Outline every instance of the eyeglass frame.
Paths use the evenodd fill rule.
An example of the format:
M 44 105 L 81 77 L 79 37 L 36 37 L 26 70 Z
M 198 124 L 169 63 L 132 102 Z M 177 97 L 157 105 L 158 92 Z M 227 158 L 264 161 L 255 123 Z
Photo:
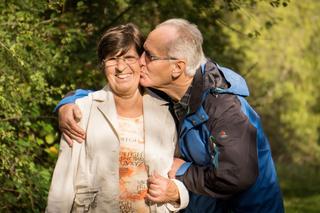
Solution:
M 145 57 L 148 57 L 150 61 L 150 62 L 160 60 L 178 60 L 178 58 L 168 56 L 166 57 L 161 57 L 153 55 L 151 55 L 149 51 L 144 49 L 143 53 L 145 54 Z
M 139 59 L 139 57 L 129 56 L 124 56 L 119 57 L 112 57 L 104 59 L 103 62 L 106 67 L 110 67 L 115 66 L 119 64 L 119 60 L 121 59 L 124 63 L 128 65 L 136 63 Z M 107 61 L 108 61 L 112 60 L 110 59 L 115 60 L 115 64 L 109 65 L 107 65 Z M 135 61 L 131 63 L 129 63 L 125 60 L 131 58 L 130 59 L 132 58 L 133 59 L 134 57 Z

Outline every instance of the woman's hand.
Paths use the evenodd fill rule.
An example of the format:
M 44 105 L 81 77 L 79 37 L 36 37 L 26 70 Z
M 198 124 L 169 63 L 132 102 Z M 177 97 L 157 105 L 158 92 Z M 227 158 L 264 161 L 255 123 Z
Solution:
M 148 179 L 148 192 L 146 197 L 147 199 L 156 203 L 178 203 L 179 201 L 179 192 L 177 187 L 173 181 L 160 175 L 157 172 L 150 177 Z

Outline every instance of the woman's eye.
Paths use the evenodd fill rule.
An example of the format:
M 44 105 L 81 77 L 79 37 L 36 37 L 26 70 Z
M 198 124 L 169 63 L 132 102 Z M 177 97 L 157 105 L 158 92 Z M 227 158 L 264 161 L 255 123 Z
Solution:
M 137 57 L 131 56 L 126 56 L 123 58 L 128 59 L 135 59 Z

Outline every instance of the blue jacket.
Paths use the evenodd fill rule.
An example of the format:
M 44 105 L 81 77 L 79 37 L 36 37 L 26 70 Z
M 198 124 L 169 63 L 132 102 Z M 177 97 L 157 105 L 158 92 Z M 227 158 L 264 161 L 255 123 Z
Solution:
M 264 213 L 284 212 L 281 192 L 278 184 L 276 171 L 272 158 L 269 143 L 265 135 L 258 115 L 243 97 L 249 96 L 249 92 L 245 81 L 241 76 L 229 69 L 221 67 L 209 61 L 202 69 L 197 71 L 192 84 L 191 95 L 188 113 L 180 123 L 179 147 L 181 155 L 187 162 L 180 167 L 176 175 L 186 186 L 190 191 L 190 202 L 185 212 L 227 212 Z

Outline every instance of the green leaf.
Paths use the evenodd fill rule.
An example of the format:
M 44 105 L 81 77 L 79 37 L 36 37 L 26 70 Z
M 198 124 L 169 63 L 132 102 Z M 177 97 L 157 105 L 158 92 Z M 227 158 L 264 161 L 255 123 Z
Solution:
M 55 136 L 53 134 L 49 134 L 45 136 L 45 140 L 47 144 L 52 144 L 55 140 Z

